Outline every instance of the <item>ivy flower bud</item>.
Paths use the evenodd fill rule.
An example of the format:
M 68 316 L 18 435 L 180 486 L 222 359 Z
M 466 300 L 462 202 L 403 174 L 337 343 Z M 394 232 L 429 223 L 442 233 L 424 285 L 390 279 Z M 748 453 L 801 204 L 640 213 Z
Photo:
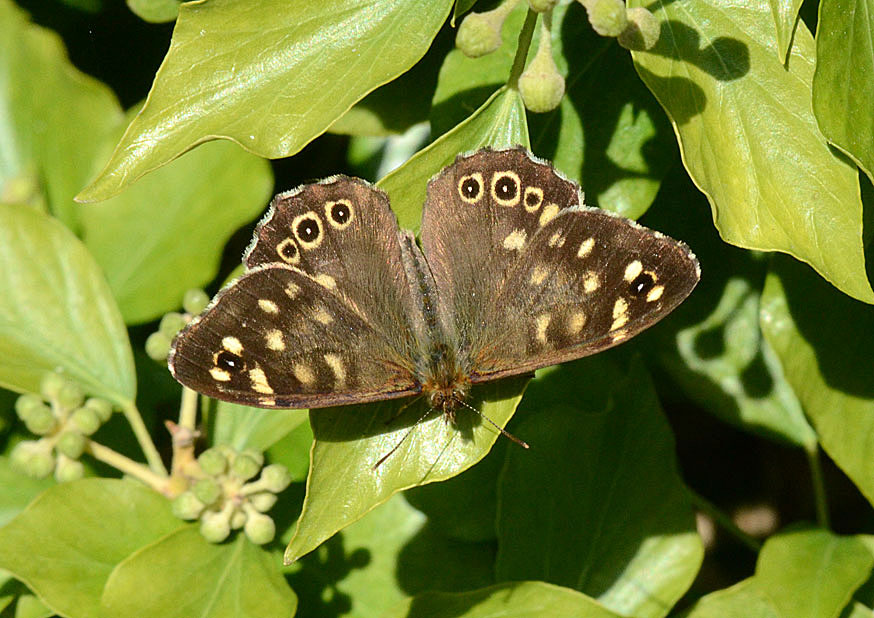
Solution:
M 228 515 L 224 512 L 206 511 L 201 517 L 201 521 L 200 532 L 208 542 L 215 543 L 221 543 L 229 536 L 231 529 Z
M 70 418 L 70 425 L 85 435 L 91 435 L 97 431 L 101 424 L 100 419 L 95 411 L 88 407 L 81 407 L 74 410 Z
M 227 468 L 227 458 L 218 448 L 210 448 L 201 453 L 197 459 L 202 471 L 209 476 L 217 476 L 224 473 Z
M 278 498 L 275 494 L 268 491 L 264 491 L 249 496 L 248 498 L 252 506 L 258 511 L 263 513 L 269 511 L 276 503 Z
M 287 468 L 280 464 L 270 464 L 263 469 L 261 474 L 260 481 L 264 489 L 274 493 L 278 493 L 286 489 L 291 482 L 291 478 Z
M 55 479 L 61 483 L 74 481 L 83 478 L 84 474 L 84 466 L 80 461 L 69 458 L 61 454 L 58 459 L 54 472 Z
M 158 332 L 163 333 L 170 341 L 187 323 L 187 319 L 181 314 L 177 312 L 169 312 L 163 316 L 160 322 Z
M 40 394 L 47 400 L 53 400 L 57 398 L 61 389 L 67 381 L 63 376 L 55 372 L 48 372 L 42 376 L 40 384 Z
M 84 394 L 82 388 L 76 383 L 67 379 L 57 393 L 56 401 L 63 409 L 71 410 L 82 405 L 84 398 Z
M 56 447 L 57 451 L 69 458 L 75 460 L 81 456 L 86 446 L 86 439 L 81 432 L 67 430 L 62 433 L 57 440 Z
M 456 38 L 456 47 L 468 57 L 475 58 L 492 53 L 500 47 L 502 43 L 501 31 L 506 18 L 513 9 L 518 4 L 518 0 L 507 0 L 491 11 L 480 13 L 469 13 L 460 24 Z
M 48 477 L 55 468 L 55 460 L 50 449 L 46 448 L 44 442 L 40 441 L 22 441 L 15 445 L 10 455 L 10 461 L 13 468 L 24 474 L 34 478 L 40 479 Z
M 212 478 L 205 478 L 197 481 L 192 488 L 192 492 L 196 498 L 202 502 L 205 506 L 210 506 L 216 503 L 222 494 L 221 486 Z
M 232 474 L 241 480 L 246 481 L 256 476 L 260 469 L 260 464 L 255 458 L 250 455 L 241 453 L 235 457 L 231 467 Z
M 174 499 L 171 505 L 172 512 L 175 517 L 185 520 L 194 520 L 198 518 L 204 510 L 205 506 L 192 492 L 188 491 L 181 494 Z
M 170 350 L 171 342 L 171 338 L 159 331 L 150 334 L 145 343 L 145 350 L 147 355 L 152 359 L 158 362 L 166 362 Z
M 595 32 L 602 36 L 617 37 L 626 29 L 628 22 L 625 3 L 621 0 L 581 0 L 582 4 L 586 7 L 589 20 Z
M 26 393 L 18 397 L 14 405 L 17 416 L 23 421 L 25 421 L 28 415 L 33 411 L 41 407 L 46 407 L 44 401 L 40 396 L 30 393 Z
M 660 36 L 661 23 L 648 9 L 641 7 L 627 9 L 628 25 L 618 38 L 619 44 L 630 50 L 648 50 L 655 46 Z
M 47 435 L 53 432 L 57 427 L 57 419 L 54 415 L 50 407 L 42 403 L 42 404 L 27 411 L 26 415 L 22 419 L 29 431 L 37 435 Z
M 246 535 L 251 541 L 257 545 L 261 545 L 271 542 L 275 536 L 276 530 L 274 521 L 268 516 L 261 513 L 251 512 L 245 522 L 244 531 Z
M 112 408 L 112 404 L 107 400 L 99 398 L 89 398 L 83 406 L 95 412 L 97 415 L 101 423 L 105 423 L 111 418 L 113 409 Z
M 545 20 L 541 33 L 539 46 L 536 54 L 529 65 L 521 75 L 518 84 L 518 89 L 526 108 L 534 113 L 543 113 L 553 110 L 560 104 L 565 91 L 565 80 L 558 71 L 552 55 L 550 31 Z
M 188 314 L 196 315 L 200 314 L 206 307 L 209 303 L 209 296 L 201 289 L 194 288 L 186 291 L 182 301 L 183 308 Z

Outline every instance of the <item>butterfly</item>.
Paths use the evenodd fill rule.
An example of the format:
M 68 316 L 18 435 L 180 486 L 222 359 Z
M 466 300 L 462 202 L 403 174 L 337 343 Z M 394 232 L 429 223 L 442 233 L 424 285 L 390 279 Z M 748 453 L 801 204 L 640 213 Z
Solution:
M 169 358 L 170 371 L 179 382 L 212 398 L 263 408 L 317 408 L 421 395 L 450 421 L 475 385 L 587 356 L 619 344 L 662 319 L 689 295 L 701 277 L 698 261 L 686 245 L 619 216 L 584 205 L 580 187 L 520 147 L 503 150 L 484 149 L 458 158 L 428 183 L 419 244 L 412 232 L 400 229 L 385 193 L 360 179 L 338 175 L 276 196 L 244 255 L 245 274 L 220 291 L 201 316 L 194 318 L 174 339 Z

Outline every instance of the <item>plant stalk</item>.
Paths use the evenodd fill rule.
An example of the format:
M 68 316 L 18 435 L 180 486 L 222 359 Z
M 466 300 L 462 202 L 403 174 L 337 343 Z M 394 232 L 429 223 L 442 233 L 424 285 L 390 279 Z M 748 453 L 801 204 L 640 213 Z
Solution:
M 805 451 L 810 465 L 815 505 L 817 522 L 819 526 L 825 529 L 830 529 L 830 520 L 825 487 L 820 457 L 817 446 L 815 444 L 811 447 L 805 447 Z
M 98 460 L 126 474 L 139 480 L 160 493 L 164 493 L 167 485 L 167 477 L 156 473 L 146 465 L 136 462 L 106 446 L 92 440 L 87 440 L 85 451 Z
M 705 498 L 687 486 L 686 491 L 689 496 L 694 507 L 704 513 L 712 517 L 714 521 L 754 552 L 757 553 L 761 550 L 761 543 L 756 539 L 738 527 L 730 517 Z
M 129 423 L 152 471 L 156 474 L 166 477 L 168 473 L 149 433 L 145 426 L 143 419 L 135 403 L 130 402 L 122 405 L 122 411 Z
M 533 37 L 538 15 L 538 13 L 529 8 L 527 15 L 519 36 L 517 48 L 510 74 L 507 83 L 510 88 L 517 89 L 519 78 L 524 70 L 527 58 Z

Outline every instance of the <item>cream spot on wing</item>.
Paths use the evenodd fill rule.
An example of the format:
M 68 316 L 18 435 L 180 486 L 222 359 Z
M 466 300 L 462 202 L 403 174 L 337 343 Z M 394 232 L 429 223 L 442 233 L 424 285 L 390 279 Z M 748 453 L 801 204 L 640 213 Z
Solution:
M 268 382 L 265 374 L 263 370 L 257 367 L 253 368 L 248 371 L 252 389 L 260 393 L 269 395 L 274 392 Z
M 214 380 L 222 382 L 226 382 L 230 380 L 231 376 L 229 372 L 223 369 L 217 367 L 213 367 L 209 372 Z
M 293 367 L 293 374 L 298 381 L 305 385 L 311 385 L 315 380 L 315 376 L 310 367 L 302 363 L 296 363 Z
M 577 253 L 577 257 L 582 258 L 587 256 L 592 250 L 594 246 L 595 242 L 594 238 L 590 237 L 582 242 Z
M 265 338 L 268 349 L 275 351 L 281 351 L 285 350 L 285 344 L 283 335 L 281 331 L 277 329 L 273 329 L 268 331 Z
M 658 285 L 653 288 L 647 293 L 646 300 L 648 302 L 654 302 L 660 299 L 663 294 L 664 290 L 664 286 Z
M 314 312 L 313 316 L 316 321 L 324 325 L 330 324 L 334 319 L 329 315 L 325 309 L 319 308 Z
M 336 282 L 334 278 L 329 275 L 325 274 L 319 274 L 314 277 L 315 281 L 324 287 L 328 289 L 336 289 Z
M 565 243 L 565 238 L 564 233 L 560 231 L 555 233 L 549 238 L 548 245 L 553 248 L 558 247 L 562 247 Z
M 267 313 L 273 314 L 277 314 L 279 311 L 278 305 L 271 300 L 267 299 L 259 299 L 258 302 L 259 308 L 263 311 Z
M 612 331 L 616 330 L 624 326 L 628 321 L 628 303 L 622 297 L 616 300 L 613 309 L 613 322 L 610 329 Z
M 243 345 L 237 337 L 227 336 L 222 339 L 222 347 L 229 352 L 238 355 L 242 353 L 243 349 Z
M 341 358 L 338 355 L 329 353 L 324 355 L 324 359 L 327 365 L 330 367 L 334 374 L 337 385 L 343 386 L 345 384 L 346 374 L 345 367 Z
M 628 335 L 628 331 L 624 330 L 619 330 L 611 334 L 611 337 L 614 342 L 624 340 Z
M 503 247 L 508 250 L 520 250 L 524 248 L 527 238 L 527 232 L 523 229 L 517 229 L 506 236 L 503 242 Z
M 265 406 L 275 406 L 276 402 L 275 398 L 269 397 L 260 397 L 258 401 L 260 405 Z
M 291 282 L 286 285 L 284 290 L 286 295 L 291 299 L 295 299 L 300 292 L 300 287 L 296 284 Z
M 537 341 L 544 345 L 547 341 L 546 333 L 551 319 L 550 314 L 542 314 L 536 318 L 535 322 L 536 332 L 536 337 Z
M 542 228 L 557 215 L 560 209 L 558 205 L 554 203 L 551 203 L 544 207 L 539 219 L 539 224 Z
M 583 288 L 585 293 L 591 293 L 595 291 L 600 287 L 600 283 L 598 275 L 592 271 L 587 271 L 584 276 L 583 281 Z
M 544 266 L 538 265 L 533 268 L 530 278 L 530 283 L 533 285 L 539 285 L 544 281 L 548 274 L 548 269 Z
M 585 313 L 581 312 L 576 312 L 570 315 L 568 326 L 568 332 L 572 335 L 578 335 L 586 323 L 587 319 Z
M 643 270 L 643 265 L 639 260 L 635 260 L 630 263 L 627 266 L 624 273 L 624 279 L 629 283 L 633 281 L 640 275 Z

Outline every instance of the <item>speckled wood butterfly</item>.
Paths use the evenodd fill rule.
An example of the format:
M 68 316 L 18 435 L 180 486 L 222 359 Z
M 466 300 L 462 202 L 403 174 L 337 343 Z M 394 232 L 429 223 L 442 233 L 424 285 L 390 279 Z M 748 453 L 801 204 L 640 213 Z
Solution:
M 276 196 L 245 254 L 246 273 L 219 293 L 202 315 L 191 322 L 175 339 L 168 362 L 175 379 L 209 397 L 264 408 L 311 408 L 367 402 L 422 394 L 451 420 L 473 385 L 593 354 L 633 337 L 665 316 L 689 295 L 699 279 L 699 262 L 684 244 L 602 210 L 585 206 L 578 186 L 520 148 L 463 155 L 429 182 L 422 220 L 420 248 L 411 232 L 399 229 L 385 193 L 361 180 L 340 175 Z

